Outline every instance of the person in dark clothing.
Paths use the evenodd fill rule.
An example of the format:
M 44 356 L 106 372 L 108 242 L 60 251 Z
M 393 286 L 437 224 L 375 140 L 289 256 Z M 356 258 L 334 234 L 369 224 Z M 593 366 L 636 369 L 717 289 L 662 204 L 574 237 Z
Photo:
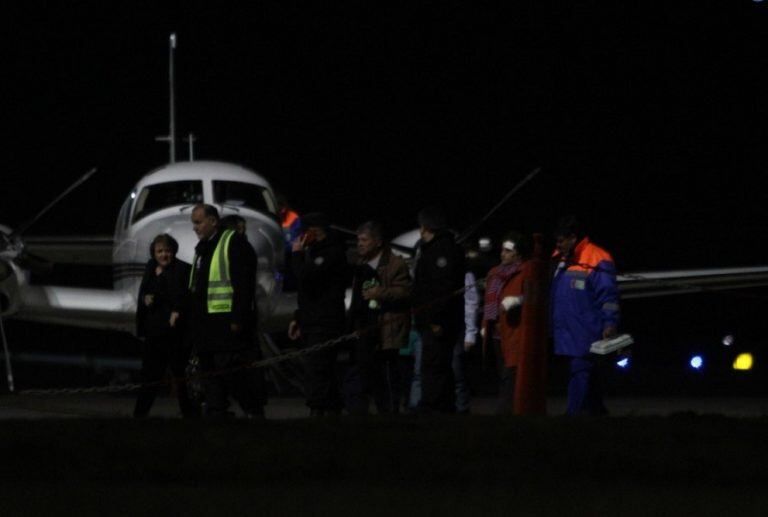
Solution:
M 464 307 L 462 293 L 466 270 L 464 253 L 446 226 L 446 221 L 442 211 L 433 207 L 421 211 L 418 216 L 421 238 L 417 255 L 414 278 L 413 299 L 415 324 L 422 338 L 422 397 L 418 409 L 423 412 L 437 411 L 451 414 L 455 409 L 454 380 L 452 370 L 452 360 L 455 343 L 464 329 Z
M 358 332 L 359 338 L 352 342 L 349 367 L 345 377 L 344 387 L 346 407 L 350 414 L 368 414 L 368 396 L 372 395 L 379 414 L 399 412 L 401 390 L 399 360 L 399 350 L 408 343 L 410 327 L 410 296 L 412 284 L 407 264 L 403 258 L 393 254 L 391 248 L 384 243 L 380 224 L 374 222 L 366 222 L 357 229 L 357 251 L 360 259 L 355 269 L 352 287 L 352 297 L 349 315 L 349 329 Z
M 257 368 L 252 370 L 253 379 L 252 380 L 258 403 L 262 407 L 266 405 L 268 400 L 267 386 L 264 368 Z M 222 231 L 227 230 L 232 230 L 243 236 L 247 241 L 247 224 L 245 218 L 239 215 L 231 214 L 221 218 L 220 225 Z M 264 358 L 260 345 L 258 323 L 256 318 L 249 327 L 253 332 L 253 345 L 251 361 L 260 361 Z M 244 250 L 248 256 L 253 272 L 257 271 L 258 265 L 258 258 L 252 246 L 247 246 Z M 254 319 L 258 316 L 254 310 Z
M 186 417 L 199 416 L 199 409 L 189 398 L 186 383 L 184 382 L 185 370 L 190 354 L 190 348 L 186 345 L 182 331 L 185 312 L 183 305 L 190 266 L 176 258 L 178 242 L 166 233 L 155 237 L 150 246 L 150 257 L 140 286 L 137 308 L 137 334 L 143 344 L 141 378 L 144 386 L 140 389 L 134 410 L 134 417 L 144 417 L 148 415 L 167 369 L 171 370 L 182 415 Z
M 318 213 L 304 215 L 302 222 L 303 235 L 292 244 L 292 268 L 298 283 L 298 308 L 288 330 L 289 337 L 294 340 L 303 338 L 304 345 L 310 347 L 340 336 L 345 327 L 345 310 L 344 299 L 348 265 L 344 248 L 330 232 L 327 216 Z M 321 416 L 327 413 L 339 413 L 342 406 L 336 370 L 337 347 L 330 347 L 307 356 L 307 385 L 306 389 L 307 405 L 312 416 Z
M 230 416 L 228 396 L 232 394 L 248 417 L 263 417 L 265 400 L 259 393 L 258 384 L 254 371 L 245 367 L 258 358 L 253 339 L 256 322 L 255 283 L 256 279 L 255 252 L 243 235 L 231 230 L 220 229 L 218 212 L 214 206 L 199 204 L 192 211 L 193 228 L 200 240 L 195 249 L 195 256 L 189 281 L 191 324 L 191 338 L 200 359 L 200 367 L 204 377 L 204 415 L 209 416 Z M 225 375 L 218 372 L 233 370 Z

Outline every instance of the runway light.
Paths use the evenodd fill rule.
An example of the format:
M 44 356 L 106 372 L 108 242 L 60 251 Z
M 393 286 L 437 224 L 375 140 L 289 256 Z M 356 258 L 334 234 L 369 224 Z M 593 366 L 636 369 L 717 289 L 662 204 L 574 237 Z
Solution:
M 733 335 L 725 335 L 722 340 L 722 344 L 727 347 L 729 347 L 733 345 L 735 341 L 735 339 Z
M 616 366 L 622 369 L 626 369 L 630 366 L 630 362 L 628 357 L 624 357 L 616 362 Z
M 752 354 L 748 353 L 740 353 L 736 358 L 733 363 L 733 370 L 747 371 L 752 369 L 753 365 L 753 358 Z
M 696 355 L 691 358 L 689 363 L 692 369 L 699 370 L 703 367 L 704 363 L 703 357 L 699 355 Z

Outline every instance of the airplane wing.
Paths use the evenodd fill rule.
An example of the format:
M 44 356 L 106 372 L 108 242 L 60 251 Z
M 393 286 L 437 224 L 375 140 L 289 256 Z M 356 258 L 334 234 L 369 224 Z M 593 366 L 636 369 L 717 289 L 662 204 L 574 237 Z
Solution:
M 27 285 L 20 290 L 21 300 L 19 310 L 12 318 L 28 321 L 107 330 L 135 332 L 135 317 L 136 301 L 133 295 L 123 291 L 52 286 Z
M 113 237 L 105 235 L 97 235 L 93 236 L 69 236 L 65 237 L 43 236 L 28 236 L 24 238 L 24 249 L 31 254 L 44 259 L 51 263 L 58 263 L 82 265 L 97 265 L 108 266 L 112 264 L 113 242 Z
M 617 277 L 622 299 L 628 299 L 675 295 L 723 290 L 753 288 L 768 286 L 768 266 L 756 266 L 754 267 L 724 268 L 672 271 L 645 272 L 620 274 Z

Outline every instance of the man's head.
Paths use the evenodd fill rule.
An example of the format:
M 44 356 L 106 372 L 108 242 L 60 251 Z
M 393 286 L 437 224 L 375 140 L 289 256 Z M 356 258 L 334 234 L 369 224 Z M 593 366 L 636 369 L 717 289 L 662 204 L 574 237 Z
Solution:
M 197 204 L 193 209 L 191 217 L 194 230 L 200 240 L 209 239 L 217 233 L 219 222 L 219 215 L 218 211 L 214 206 L 206 204 Z
M 522 234 L 514 231 L 505 235 L 501 243 L 500 261 L 504 265 L 509 265 L 530 255 L 531 245 L 529 239 Z
M 285 216 L 286 212 L 290 211 L 290 206 L 287 199 L 284 194 L 280 193 L 276 193 L 276 198 L 278 210 L 281 216 Z
M 374 221 L 369 221 L 359 226 L 357 230 L 357 252 L 360 257 L 366 260 L 370 260 L 376 257 L 381 251 L 383 244 L 382 228 L 380 224 Z
M 224 230 L 233 230 L 242 235 L 244 235 L 246 230 L 246 220 L 241 216 L 232 214 L 234 215 L 228 215 L 220 219 L 219 226 Z
M 417 218 L 420 229 L 421 239 L 425 242 L 430 242 L 438 231 L 447 227 L 446 218 L 444 213 L 438 206 L 431 206 L 423 209 L 419 212 Z
M 576 245 L 584 237 L 581 225 L 575 216 L 570 215 L 562 218 L 557 223 L 554 234 L 557 249 L 560 254 L 564 256 L 570 255 Z
M 330 225 L 330 221 L 325 214 L 319 212 L 315 212 L 304 215 L 301 219 L 301 227 L 305 237 L 305 243 L 309 244 L 316 241 L 318 242 L 322 241 L 327 237 Z

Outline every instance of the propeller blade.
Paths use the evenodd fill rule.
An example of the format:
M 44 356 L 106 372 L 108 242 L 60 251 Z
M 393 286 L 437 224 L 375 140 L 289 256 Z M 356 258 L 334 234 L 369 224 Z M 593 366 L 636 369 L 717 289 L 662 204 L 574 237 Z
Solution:
M 93 167 L 71 185 L 29 221 L 23 224 L 12 233 L 10 237 L 19 237 L 24 233 L 45 214 L 69 194 L 87 180 L 98 171 L 97 167 Z
M 47 275 L 51 273 L 53 268 L 53 263 L 42 257 L 30 253 L 26 251 L 22 251 L 20 255 L 13 260 L 21 269 L 26 269 L 37 275 Z

